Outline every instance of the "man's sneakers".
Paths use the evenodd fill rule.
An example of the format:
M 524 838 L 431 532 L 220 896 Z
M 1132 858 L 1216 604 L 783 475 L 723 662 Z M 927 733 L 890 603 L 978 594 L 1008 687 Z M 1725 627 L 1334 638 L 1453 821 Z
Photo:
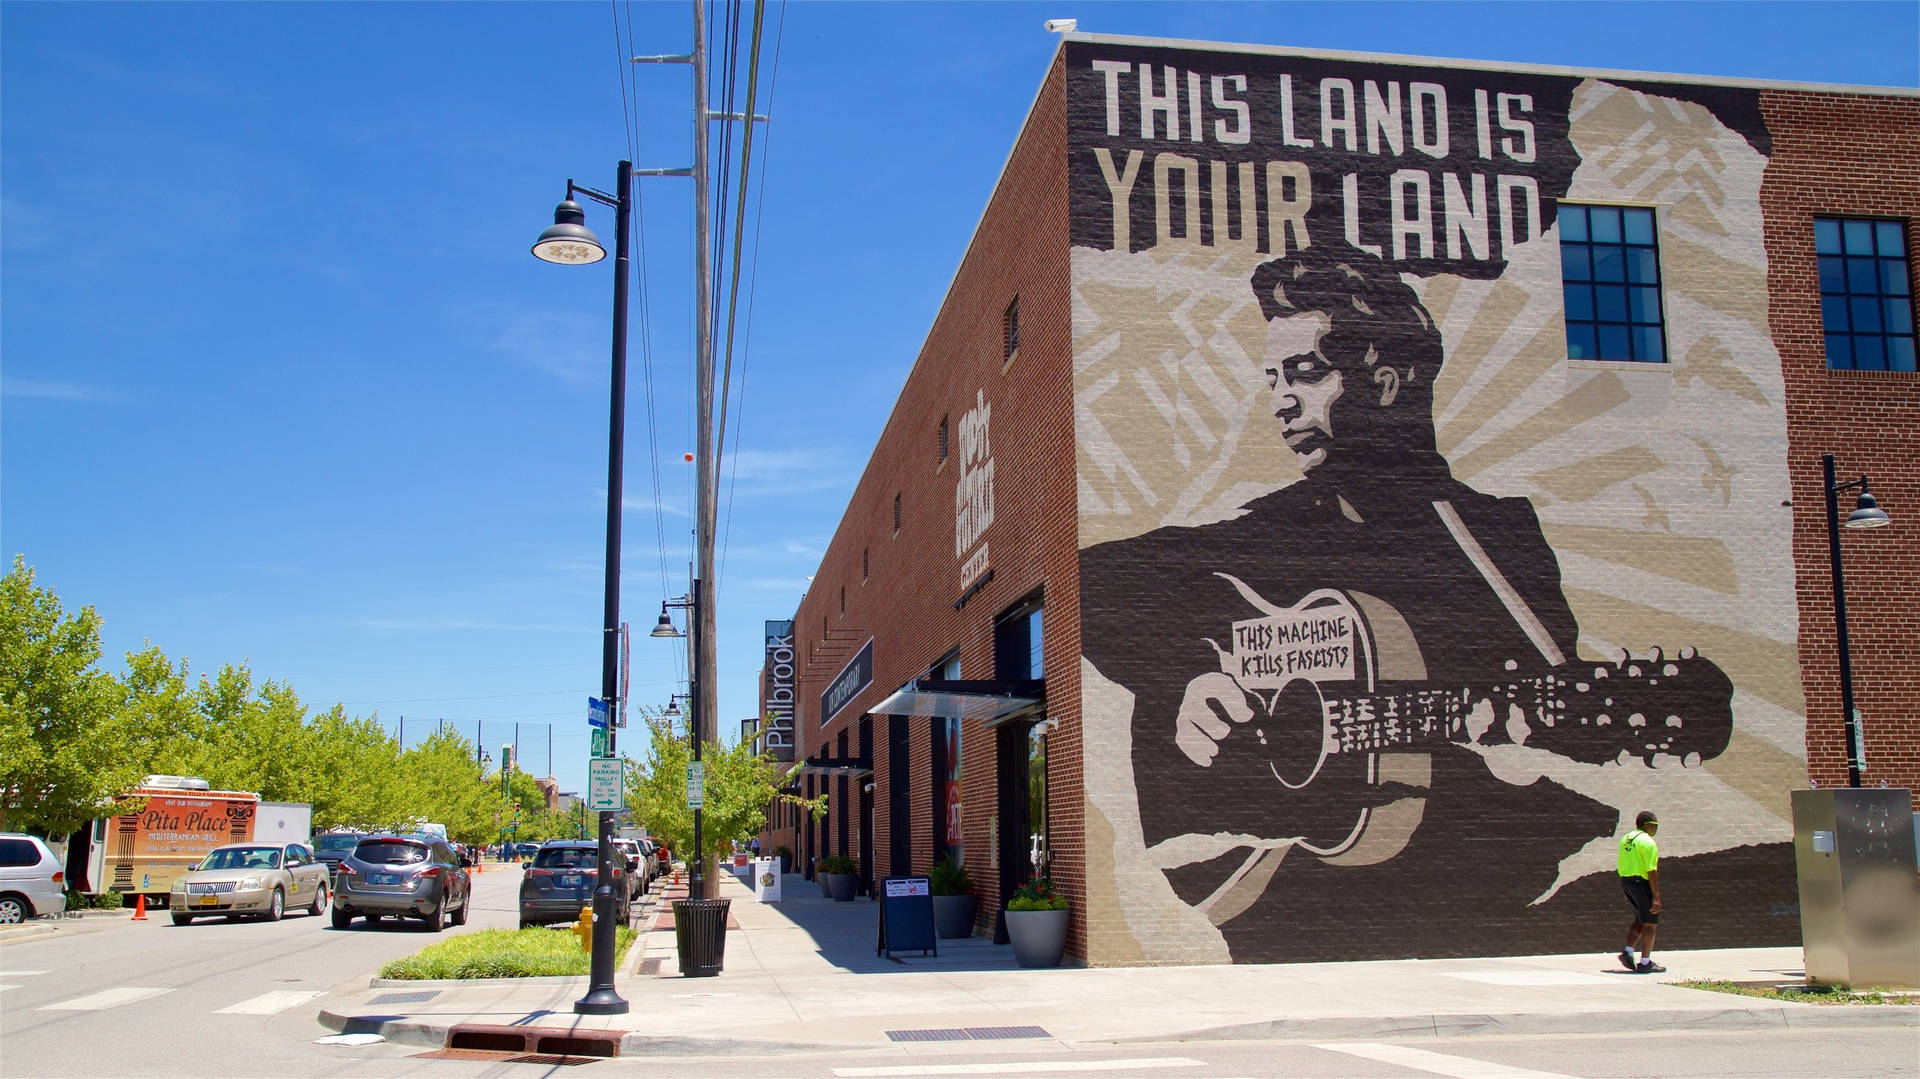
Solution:
M 1632 952 L 1626 949 L 1622 949 L 1617 955 L 1617 957 L 1624 968 L 1630 971 L 1636 971 L 1636 967 L 1635 960 Z
M 1648 959 L 1640 961 L 1638 965 L 1634 968 L 1637 973 L 1646 974 L 1666 973 L 1667 968 Z

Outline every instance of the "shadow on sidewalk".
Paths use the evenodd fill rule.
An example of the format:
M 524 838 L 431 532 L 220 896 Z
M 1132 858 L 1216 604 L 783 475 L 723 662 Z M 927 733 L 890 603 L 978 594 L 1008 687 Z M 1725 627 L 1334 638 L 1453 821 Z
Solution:
M 819 885 L 794 872 L 783 876 L 781 902 L 760 905 L 745 887 L 723 888 L 722 894 L 733 899 L 736 912 L 743 902 L 775 916 L 811 940 L 816 958 L 841 971 L 863 973 L 941 970 L 1017 970 L 1012 945 L 995 945 L 988 936 L 936 939 L 936 954 L 924 955 L 918 950 L 894 952 L 891 956 L 877 954 L 880 903 L 864 896 L 842 903 L 823 897 Z M 755 918 L 760 924 L 743 924 L 748 934 L 782 932 L 777 925 Z M 774 942 L 755 939 L 756 952 Z

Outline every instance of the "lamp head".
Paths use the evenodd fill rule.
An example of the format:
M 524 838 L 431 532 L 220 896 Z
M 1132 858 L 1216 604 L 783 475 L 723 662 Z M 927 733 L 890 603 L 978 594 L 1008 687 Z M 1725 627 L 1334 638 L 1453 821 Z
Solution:
M 533 254 L 544 261 L 565 265 L 582 265 L 594 263 L 606 258 L 606 250 L 592 231 L 584 226 L 584 211 L 577 202 L 568 199 L 557 205 L 554 215 L 554 224 L 543 231 L 531 249 Z
M 1881 527 L 1890 524 L 1890 517 L 1886 512 L 1878 508 L 1876 499 L 1863 487 L 1857 501 L 1856 509 L 1848 515 L 1843 527 L 1851 529 L 1864 529 Z
M 1058 19 L 1049 19 L 1045 21 L 1045 28 L 1048 32 L 1061 33 L 1071 33 L 1077 29 L 1077 19 L 1069 18 L 1062 18 Z
M 678 638 L 684 636 L 674 625 L 664 608 L 655 627 L 649 635 L 658 638 Z

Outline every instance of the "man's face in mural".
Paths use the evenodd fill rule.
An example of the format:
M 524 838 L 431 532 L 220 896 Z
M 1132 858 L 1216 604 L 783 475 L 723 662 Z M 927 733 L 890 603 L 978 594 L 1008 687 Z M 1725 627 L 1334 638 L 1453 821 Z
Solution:
M 1283 423 L 1283 437 L 1306 473 L 1330 464 L 1372 466 L 1387 464 L 1416 441 L 1406 426 L 1410 418 L 1393 409 L 1407 371 L 1383 360 L 1372 329 L 1350 321 L 1343 324 L 1326 312 L 1309 311 L 1268 321 L 1263 367 L 1269 389 L 1271 413 Z
M 1267 322 L 1265 372 L 1272 395 L 1270 402 L 1273 415 L 1283 423 L 1283 437 L 1299 459 L 1303 471 L 1308 471 L 1325 461 L 1334 440 L 1333 414 L 1335 405 L 1344 392 L 1344 375 L 1319 352 L 1320 343 L 1333 327 L 1331 317 L 1321 312 L 1309 312 Z

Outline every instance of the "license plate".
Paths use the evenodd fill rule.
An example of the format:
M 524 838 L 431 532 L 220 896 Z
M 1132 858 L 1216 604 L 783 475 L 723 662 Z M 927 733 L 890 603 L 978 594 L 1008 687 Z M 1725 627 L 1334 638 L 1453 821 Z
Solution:
M 198 898 L 198 904 L 202 906 L 217 906 L 219 902 L 218 896 L 211 894 L 203 895 Z
M 392 885 L 397 883 L 397 875 L 389 873 L 369 873 L 368 878 L 369 884 L 380 885 Z
M 561 876 L 560 881 L 562 885 L 566 887 L 578 887 L 581 883 L 581 874 L 565 874 Z

